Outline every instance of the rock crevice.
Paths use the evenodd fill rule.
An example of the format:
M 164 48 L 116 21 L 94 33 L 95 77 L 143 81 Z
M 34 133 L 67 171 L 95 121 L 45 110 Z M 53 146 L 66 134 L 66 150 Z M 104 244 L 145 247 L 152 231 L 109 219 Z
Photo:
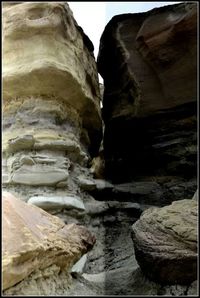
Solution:
M 197 218 L 198 214 L 197 161 L 197 3 L 189 2 L 157 8 L 144 13 L 117 15 L 107 24 L 101 38 L 97 66 L 104 80 L 104 85 L 99 84 L 93 44 L 75 20 L 67 2 L 4 2 L 3 7 L 3 172 L 3 188 L 9 192 L 3 194 L 3 289 L 5 295 L 51 295 L 60 296 L 133 295 L 172 296 L 197 295 Z M 103 97 L 103 109 L 99 107 Z

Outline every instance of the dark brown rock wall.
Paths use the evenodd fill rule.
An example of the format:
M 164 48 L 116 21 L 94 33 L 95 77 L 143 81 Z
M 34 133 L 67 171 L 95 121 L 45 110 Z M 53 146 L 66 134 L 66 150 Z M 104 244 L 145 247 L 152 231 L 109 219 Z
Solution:
M 164 176 L 168 175 L 177 176 L 187 179 L 196 176 L 196 153 L 197 149 L 196 132 L 197 124 L 196 120 L 197 112 L 196 97 L 197 89 L 197 10 L 196 3 L 184 3 L 158 8 L 145 13 L 133 14 L 127 14 L 116 16 L 108 23 L 102 35 L 98 60 L 98 69 L 104 80 L 103 116 L 105 124 L 104 144 L 105 164 L 105 171 L 108 178 L 114 181 L 120 182 L 143 176 Z

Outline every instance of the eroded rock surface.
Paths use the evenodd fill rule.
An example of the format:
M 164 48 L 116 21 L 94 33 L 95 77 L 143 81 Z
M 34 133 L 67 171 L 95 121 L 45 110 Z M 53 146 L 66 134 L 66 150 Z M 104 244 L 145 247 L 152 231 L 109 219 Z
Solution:
M 107 25 L 102 35 L 98 60 L 98 67 L 100 72 L 103 77 L 105 86 L 104 101 L 104 117 L 107 122 L 112 117 L 140 115 L 138 116 L 145 116 L 183 104 L 196 101 L 196 93 L 197 89 L 196 76 L 197 70 L 196 66 L 197 40 L 197 3 L 187 3 L 183 4 L 172 5 L 154 9 L 144 13 L 130 14 L 126 14 L 115 16 Z
M 66 287 L 68 287 L 67 282 L 70 278 L 69 273 L 72 267 L 80 258 L 84 254 L 94 246 L 95 239 L 86 228 L 74 224 L 68 225 L 58 218 L 47 213 L 38 207 L 29 205 L 23 202 L 6 191 L 3 195 L 3 290 L 10 288 L 26 278 L 31 274 L 44 270 L 48 273 L 48 267 L 50 272 L 49 276 L 53 274 L 51 268 L 52 265 L 57 273 L 64 271 Z M 49 287 L 49 295 L 51 289 Z M 33 293 L 38 295 L 38 292 Z
M 156 180 L 163 176 L 162 184 L 164 189 L 168 188 L 165 176 L 171 176 L 171 181 L 179 179 L 178 185 L 182 179 L 187 183 L 189 181 L 194 185 L 188 193 L 190 197 L 196 189 L 196 179 L 197 141 L 196 137 L 197 117 L 197 63 L 196 59 L 197 47 L 197 3 L 182 3 L 154 9 L 145 13 L 129 14 L 124 14 L 116 16 L 108 23 L 102 35 L 98 59 L 98 69 L 104 80 L 103 117 L 105 124 L 104 144 L 105 170 L 106 176 L 114 182 L 119 183 L 135 180 L 145 180 L 149 177 Z
M 171 205 L 160 208 L 151 208 L 145 211 L 140 218 L 133 226 L 133 239 L 136 257 L 139 264 L 145 275 L 151 279 L 162 284 L 189 284 L 197 279 L 197 200 L 181 200 L 179 201 L 174 201 Z
M 33 196 L 42 196 L 45 192 L 49 198 L 53 187 L 55 197 L 65 196 L 66 192 L 73 192 L 78 196 L 78 188 L 75 179 L 78 174 L 85 174 L 84 167 L 87 167 L 90 156 L 95 155 L 100 145 L 102 125 L 100 111 L 100 95 L 98 79 L 92 43 L 75 21 L 67 3 L 63 2 L 48 2 L 42 3 L 24 2 L 3 5 L 3 144 L 3 175 L 4 187 L 8 190 L 20 195 L 26 201 Z
M 76 259 L 72 252 L 73 263 L 80 259 L 74 266 L 69 265 L 71 273 L 60 269 L 60 264 L 54 263 L 43 269 L 43 259 L 33 272 L 20 282 L 4 291 L 5 295 L 83 295 L 87 296 L 108 295 L 197 295 L 197 281 L 180 286 L 175 279 L 171 285 L 162 285 L 149 279 L 140 269 L 135 257 L 133 242 L 131 238 L 132 226 L 140 217 L 143 211 L 153 206 L 164 206 L 175 200 L 192 197 L 196 189 L 196 55 L 196 29 L 195 4 L 187 3 L 161 8 L 145 13 L 116 16 L 107 26 L 102 37 L 98 61 L 99 69 L 104 79 L 104 85 L 99 88 L 95 63 L 92 52 L 93 46 L 89 39 L 75 22 L 67 4 L 62 2 L 42 3 L 11 2 L 4 4 L 4 75 L 3 128 L 4 132 L 3 141 L 3 187 L 16 194 L 20 194 L 20 199 L 27 202 L 26 208 L 40 207 L 62 219 L 65 224 L 86 225 L 96 238 L 96 245 L 82 259 L 83 250 Z M 103 116 L 105 123 L 104 146 L 99 146 L 101 139 L 100 94 L 104 92 L 103 107 Z M 70 231 L 78 235 L 84 231 L 75 225 L 70 225 Z M 163 228 L 162 238 L 170 237 L 167 233 L 169 229 Z M 75 241 L 75 247 L 87 245 L 83 242 Z M 55 253 L 62 243 L 63 239 L 56 247 Z M 69 245 L 74 245 L 74 237 Z M 94 158 L 91 163 L 90 156 Z

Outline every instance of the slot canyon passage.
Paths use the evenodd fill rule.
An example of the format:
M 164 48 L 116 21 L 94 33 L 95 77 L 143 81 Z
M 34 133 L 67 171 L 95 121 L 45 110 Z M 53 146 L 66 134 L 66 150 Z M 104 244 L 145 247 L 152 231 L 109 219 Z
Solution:
M 197 2 L 188 2 L 160 7 L 147 12 L 116 15 L 107 24 L 101 37 L 97 64 L 94 57 L 92 42 L 75 20 L 67 2 L 4 2 L 2 10 L 3 22 L 3 123 L 2 157 L 3 183 L 3 221 L 3 295 L 45 295 L 78 296 L 115 295 L 184 296 L 197 295 L 197 217 L 198 213 L 197 166 Z M 98 71 L 104 79 L 104 85 L 100 86 L 98 79 Z

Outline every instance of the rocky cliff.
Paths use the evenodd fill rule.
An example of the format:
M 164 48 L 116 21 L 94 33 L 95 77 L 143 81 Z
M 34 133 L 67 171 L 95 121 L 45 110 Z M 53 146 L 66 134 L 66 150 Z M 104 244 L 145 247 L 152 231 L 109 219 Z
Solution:
M 82 230 L 77 226 L 70 226 L 64 236 L 57 235 L 57 230 L 62 230 L 64 223 L 78 222 L 76 216 L 83 216 L 86 212 L 84 200 L 84 194 L 80 186 L 80 180 L 88 176 L 91 157 L 97 154 L 102 137 L 102 124 L 100 108 L 100 92 L 96 64 L 93 53 L 93 45 L 82 29 L 76 22 L 67 3 L 63 2 L 4 2 L 3 7 L 3 156 L 3 188 L 29 204 L 22 204 L 14 199 L 4 197 L 3 201 L 5 209 L 4 228 L 3 232 L 5 249 L 4 262 L 4 283 L 3 287 L 6 291 L 6 295 L 13 294 L 65 294 L 69 285 L 71 267 L 87 250 L 86 245 L 88 240 L 84 237 L 86 230 Z M 64 217 L 62 222 L 57 218 L 49 216 L 40 209 L 34 209 L 33 204 L 51 213 Z M 61 275 L 59 265 L 66 265 Z M 46 284 L 44 281 L 45 276 L 50 276 Z M 11 246 L 14 240 L 17 246 Z M 27 231 L 27 235 L 23 235 L 23 231 Z
M 4 2 L 3 14 L 3 187 L 7 192 L 3 199 L 3 277 L 4 295 L 46 295 L 79 296 L 118 295 L 153 295 L 188 296 L 197 294 L 197 186 L 197 78 L 197 7 L 196 3 L 184 3 L 158 8 L 148 12 L 115 16 L 106 26 L 101 38 L 98 60 L 98 69 L 104 80 L 104 85 L 99 87 L 96 63 L 93 54 L 93 45 L 82 29 L 75 21 L 67 3 L 63 2 Z M 100 100 L 103 94 L 103 105 L 101 118 Z
M 80 209 L 85 209 L 78 194 L 79 189 L 75 180 L 78 175 L 83 173 L 91 156 L 97 153 L 101 138 L 100 93 L 92 43 L 75 21 L 67 3 L 61 2 L 36 3 L 32 2 L 19 2 L 19 4 L 5 4 L 3 11 L 3 133 L 3 182 L 6 189 L 20 195 L 24 201 L 39 202 L 38 204 L 43 205 L 52 200 L 53 207 L 64 207 L 71 204 Z
M 105 177 L 112 183 L 103 190 L 92 193 L 96 198 L 102 200 L 113 200 L 109 204 L 113 211 L 118 228 L 114 237 L 107 231 L 107 239 L 116 255 L 120 254 L 120 249 L 114 249 L 112 243 L 120 242 L 124 250 L 124 258 L 119 268 L 126 268 L 128 273 L 129 264 L 136 264 L 127 251 L 129 238 L 124 231 L 127 222 L 134 221 L 132 233 L 135 256 L 145 276 L 157 285 L 149 284 L 136 275 L 126 274 L 123 270 L 116 272 L 116 281 L 120 274 L 126 276 L 126 284 L 119 289 L 113 285 L 111 275 L 108 274 L 107 290 L 113 286 L 117 293 L 157 295 L 163 294 L 177 295 L 169 284 L 185 284 L 186 286 L 182 293 L 189 295 L 189 284 L 196 279 L 197 245 L 197 204 L 190 201 L 197 187 L 197 3 L 183 3 L 154 9 L 145 13 L 117 15 L 107 24 L 101 38 L 97 63 L 99 71 L 104 80 L 103 108 L 102 113 L 105 126 L 104 139 Z M 151 206 L 164 207 L 155 211 L 151 211 Z M 119 214 L 116 207 L 116 202 L 121 205 Z M 135 283 L 136 279 L 143 286 L 137 287 Z M 160 289 L 158 285 L 169 285 L 169 288 L 164 287 Z M 106 262 L 110 265 L 109 255 Z M 130 291 L 123 289 L 131 287 Z
M 106 26 L 101 38 L 98 60 L 98 70 L 104 79 L 103 118 L 105 123 L 104 148 L 106 171 L 107 177 L 117 183 L 146 176 L 162 183 L 166 176 L 172 181 L 178 177 L 180 188 L 183 181 L 187 184 L 188 193 L 190 197 L 195 190 L 197 167 L 196 169 L 197 151 L 196 131 L 197 125 L 197 3 L 185 3 L 157 8 L 145 13 L 117 15 Z M 179 192 L 178 197 L 182 198 L 183 192 Z

